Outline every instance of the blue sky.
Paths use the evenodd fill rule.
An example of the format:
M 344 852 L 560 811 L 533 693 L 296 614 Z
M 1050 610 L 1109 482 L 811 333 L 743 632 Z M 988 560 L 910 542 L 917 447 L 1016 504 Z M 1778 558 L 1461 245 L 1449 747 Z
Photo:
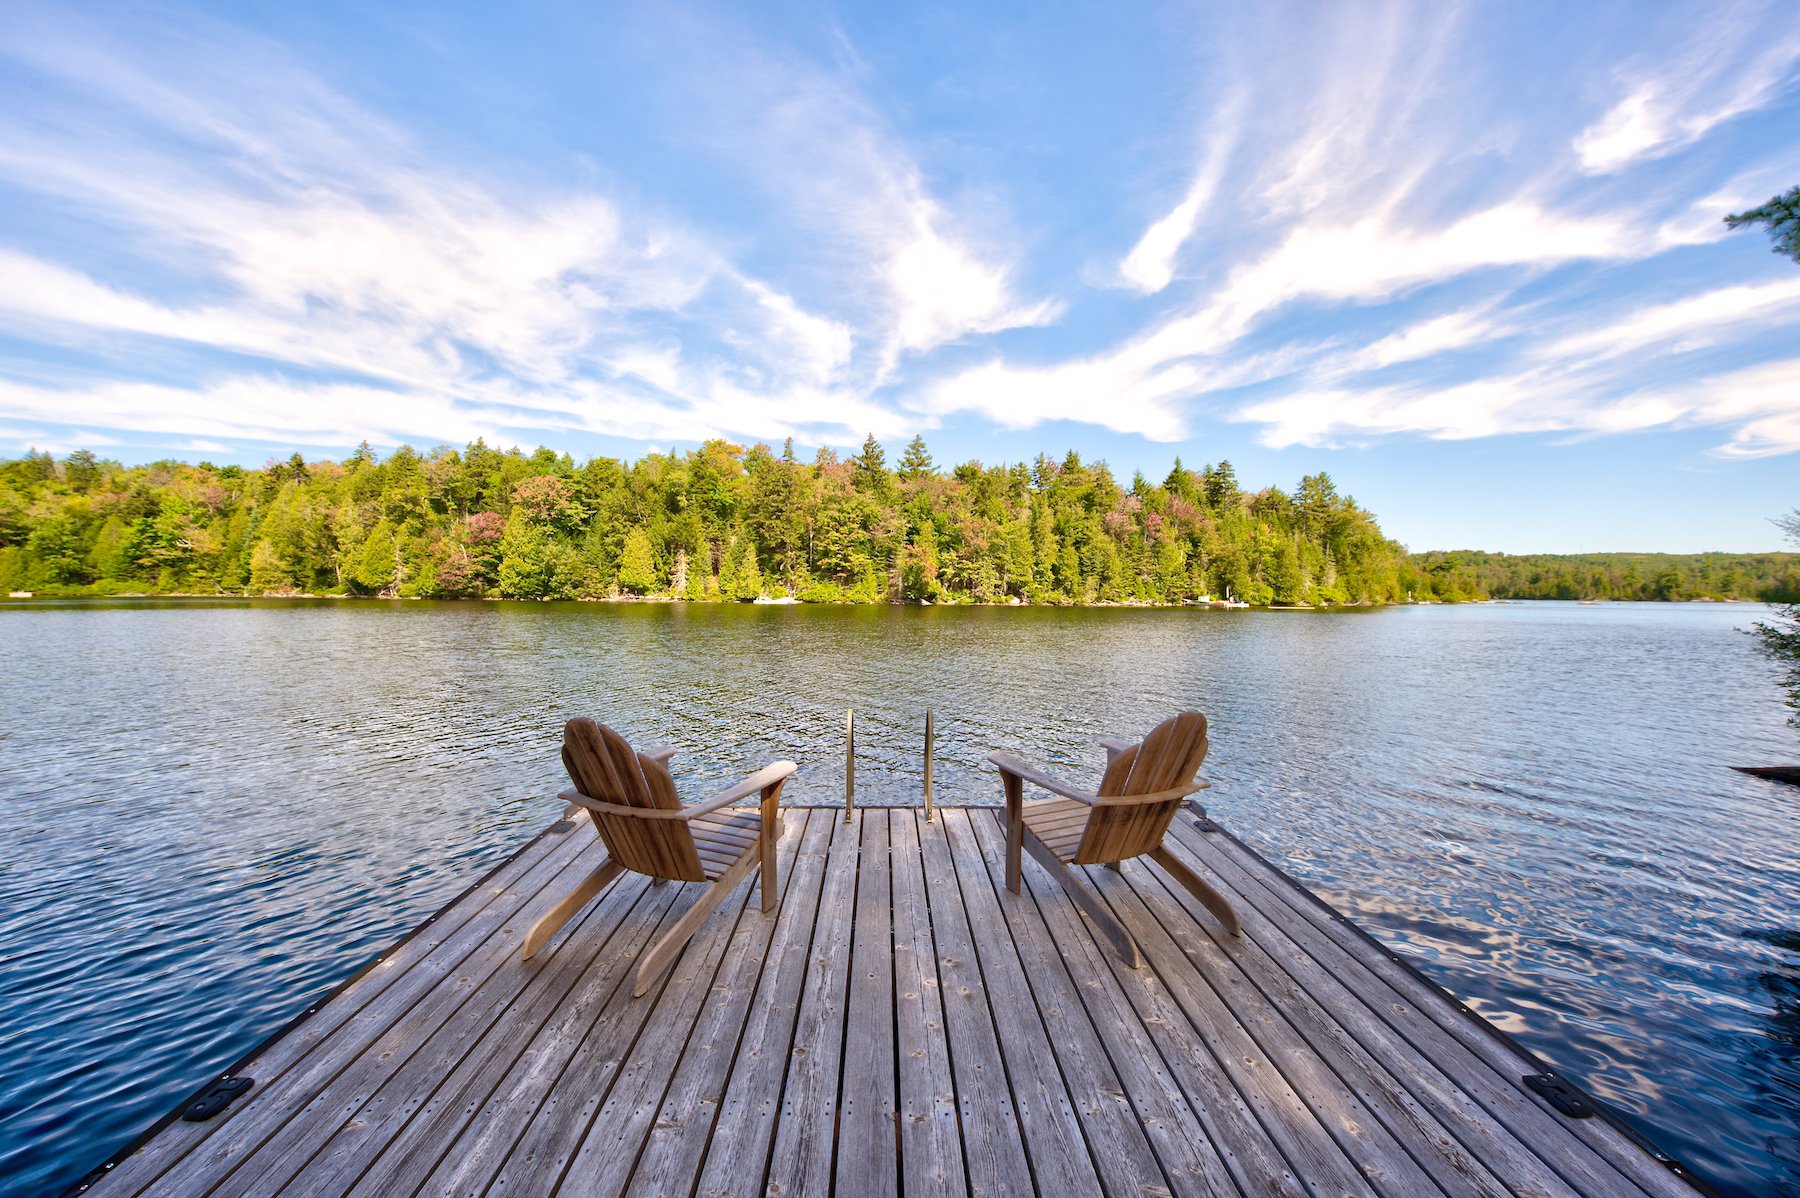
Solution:
M 41 5 L 12 0 L 0 12 L 0 454 L 88 446 L 109 457 L 235 460 L 472 440 L 634 457 L 715 437 L 847 449 L 873 431 L 891 450 L 922 432 L 940 464 L 1080 451 L 1125 477 L 1230 457 L 1247 483 L 1285 485 L 1323 468 L 1412 548 L 1478 547 L 1514 551 L 1771 549 L 1781 542 L 1768 518 L 1800 505 L 1800 268 L 1719 219 L 1800 183 L 1800 15 L 1790 3 L 1024 5 L 372 4 Z

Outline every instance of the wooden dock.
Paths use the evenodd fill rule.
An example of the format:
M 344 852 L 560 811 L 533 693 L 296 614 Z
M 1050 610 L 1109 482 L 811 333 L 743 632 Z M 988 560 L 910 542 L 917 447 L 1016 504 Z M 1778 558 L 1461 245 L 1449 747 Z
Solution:
M 1235 903 L 1245 928 L 1234 938 L 1150 863 L 1085 872 L 1146 957 L 1136 972 L 1105 950 L 1066 895 L 1029 859 L 1021 897 L 1004 890 L 1004 837 L 991 809 L 941 808 L 931 824 L 915 809 L 787 809 L 780 844 L 780 909 L 764 917 L 751 880 L 734 892 L 645 998 L 631 997 L 635 960 L 703 889 L 625 875 L 530 963 L 519 960 L 520 938 L 600 854 L 588 820 L 559 822 L 240 1067 L 256 1086 L 209 1122 L 168 1121 L 91 1182 L 98 1195 L 777 1195 L 1384 1195 L 1389 1196 L 1694 1195 L 1688 1176 L 1606 1117 L 1569 1119 L 1521 1084 L 1544 1067 L 1230 836 L 1182 816 L 1169 837 L 1178 855 Z

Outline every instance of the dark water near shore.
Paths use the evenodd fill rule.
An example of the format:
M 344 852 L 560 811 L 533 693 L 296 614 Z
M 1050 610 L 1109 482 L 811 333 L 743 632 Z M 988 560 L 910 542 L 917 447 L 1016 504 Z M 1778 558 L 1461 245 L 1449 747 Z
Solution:
M 1208 806 L 1216 817 L 1487 1016 L 1631 1116 L 1658 1143 L 1734 1194 L 1800 1194 L 1800 790 L 1735 774 L 1725 766 L 1800 760 L 1769 666 L 1739 630 L 1763 612 L 1749 607 L 1539 604 L 1325 613 L 1228 613 L 1148 610 L 890 609 L 262 602 L 0 604 L 0 1193 L 56 1192 L 461 889 L 560 811 L 559 725 L 571 713 L 595 714 L 636 740 L 676 743 L 675 776 L 691 798 L 779 756 L 803 765 L 787 793 L 794 802 L 841 801 L 843 709 L 858 709 L 860 802 L 917 802 L 923 710 L 937 711 L 939 801 L 993 801 L 998 788 L 980 761 L 1001 746 L 1093 776 L 1099 735 L 1138 734 L 1178 705 L 1203 708 L 1214 722 Z

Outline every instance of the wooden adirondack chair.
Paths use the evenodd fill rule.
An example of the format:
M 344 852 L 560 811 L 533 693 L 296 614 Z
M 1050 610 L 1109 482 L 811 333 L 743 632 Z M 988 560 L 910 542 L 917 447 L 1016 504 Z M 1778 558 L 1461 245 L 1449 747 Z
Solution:
M 760 864 L 762 911 L 771 912 L 777 900 L 776 844 L 780 831 L 779 796 L 785 781 L 798 767 L 790 761 L 775 762 L 705 802 L 683 806 L 665 763 L 676 750 L 667 745 L 636 752 L 611 728 L 585 717 L 567 721 L 561 757 L 574 786 L 558 796 L 590 814 L 608 855 L 583 882 L 536 923 L 525 939 L 522 956 L 528 960 L 611 881 L 626 871 L 649 875 L 659 884 L 668 880 L 706 882 L 712 884 L 669 932 L 641 958 L 634 994 L 641 996 L 677 956 L 696 930 L 738 883 Z M 760 793 L 760 808 L 735 808 L 731 804 Z
M 1050 872 L 1134 969 L 1142 966 L 1135 941 L 1098 896 L 1068 865 L 1104 864 L 1116 870 L 1124 860 L 1147 854 L 1213 913 L 1233 935 L 1240 931 L 1239 919 L 1227 900 L 1163 847 L 1163 837 L 1184 798 L 1211 785 L 1195 776 L 1208 751 L 1207 722 L 1202 713 L 1187 711 L 1162 722 L 1139 743 L 1103 739 L 1108 765 L 1096 791 L 1091 793 L 1039 771 L 1011 754 L 994 752 L 987 759 L 1001 771 L 1007 823 L 1006 879 L 1009 890 L 1019 894 L 1022 847 Z M 1025 803 L 1023 783 L 1030 782 L 1060 798 Z

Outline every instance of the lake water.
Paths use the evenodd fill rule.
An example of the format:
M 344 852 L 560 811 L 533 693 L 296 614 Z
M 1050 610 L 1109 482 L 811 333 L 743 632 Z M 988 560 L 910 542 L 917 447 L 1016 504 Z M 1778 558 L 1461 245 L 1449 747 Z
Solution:
M 1625 1112 L 1659 1144 L 1734 1194 L 1800 1194 L 1800 790 L 1735 774 L 1726 766 L 1800 760 L 1770 668 L 1741 630 L 1763 610 L 1713 605 L 1498 605 L 1310 613 L 1102 610 L 234 601 L 0 604 L 0 1193 L 54 1192 L 68 1185 L 560 813 L 559 727 L 570 714 L 594 714 L 638 741 L 676 743 L 675 776 L 690 798 L 780 756 L 803 765 L 786 794 L 795 802 L 841 802 L 843 711 L 858 709 L 858 801 L 916 803 L 924 710 L 937 711 L 939 801 L 998 801 L 985 753 L 1002 747 L 1094 777 L 1098 736 L 1139 734 L 1178 706 L 1204 709 L 1212 719 L 1211 814 L 1495 1022 Z

